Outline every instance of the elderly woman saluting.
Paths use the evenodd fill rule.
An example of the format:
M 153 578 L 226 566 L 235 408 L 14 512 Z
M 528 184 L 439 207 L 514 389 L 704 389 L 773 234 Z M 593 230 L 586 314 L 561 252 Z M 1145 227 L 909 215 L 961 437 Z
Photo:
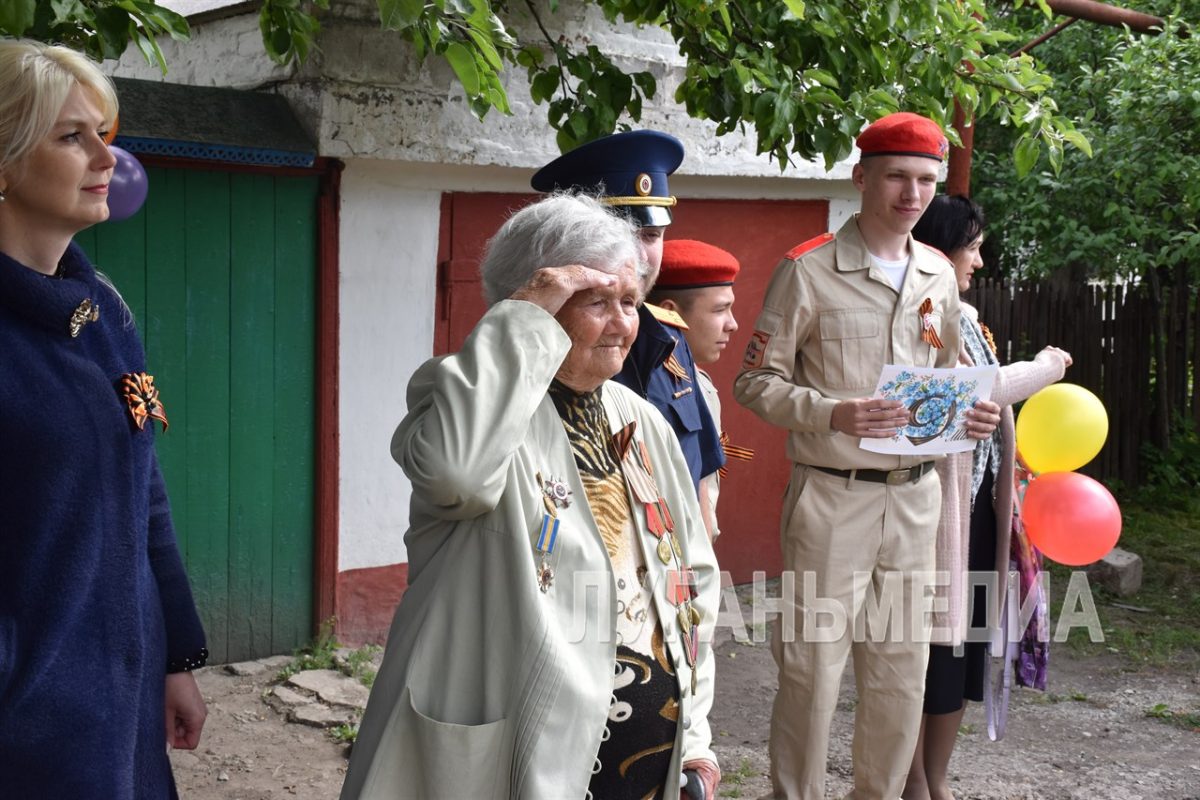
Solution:
M 645 267 L 633 227 L 589 198 L 559 194 L 511 216 L 490 243 L 481 271 L 490 308 L 456 355 L 431 360 L 418 370 L 408 386 L 409 411 L 392 439 L 392 452 L 413 484 L 408 545 L 411 584 L 396 614 L 349 768 L 342 798 L 679 798 L 681 770 L 694 770 L 711 795 L 719 779 L 706 716 L 712 703 L 714 667 L 708 645 L 717 606 L 718 575 L 685 462 L 670 428 L 651 406 L 609 378 L 616 374 L 637 332 L 638 276 Z

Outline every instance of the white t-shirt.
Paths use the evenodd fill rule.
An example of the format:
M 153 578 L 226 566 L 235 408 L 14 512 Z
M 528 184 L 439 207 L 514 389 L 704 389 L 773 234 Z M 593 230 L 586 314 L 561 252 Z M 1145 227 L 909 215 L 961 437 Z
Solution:
M 898 293 L 901 290 L 911 257 L 906 256 L 904 259 L 896 261 L 886 260 L 871 254 L 871 258 L 875 265 L 881 269 L 887 276 Z

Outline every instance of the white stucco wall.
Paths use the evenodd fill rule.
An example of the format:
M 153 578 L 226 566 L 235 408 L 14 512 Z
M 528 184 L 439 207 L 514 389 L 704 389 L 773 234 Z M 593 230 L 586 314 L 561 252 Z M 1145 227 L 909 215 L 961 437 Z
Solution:
M 394 164 L 350 161 L 342 176 L 341 226 L 339 244 L 339 352 L 340 524 L 339 565 L 342 570 L 406 561 L 402 537 L 407 526 L 409 485 L 389 454 L 391 433 L 405 413 L 405 389 L 408 377 L 432 352 L 440 191 L 405 186 L 403 169 Z
M 186 42 L 177 42 L 164 35 L 157 40 L 169 67 L 165 77 L 157 65 L 148 64 L 136 47 L 130 47 L 117 62 L 103 62 L 104 71 L 119 77 L 190 85 L 242 89 L 257 89 L 268 83 L 287 79 L 295 70 L 277 65 L 265 54 L 256 14 L 243 14 L 236 16 L 193 25 L 191 39 Z

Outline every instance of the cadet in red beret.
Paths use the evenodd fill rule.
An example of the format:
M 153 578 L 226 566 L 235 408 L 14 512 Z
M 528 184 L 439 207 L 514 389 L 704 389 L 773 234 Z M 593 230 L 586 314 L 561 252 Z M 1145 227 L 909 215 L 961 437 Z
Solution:
M 731 310 L 734 301 L 733 282 L 740 268 L 737 258 L 725 250 L 696 240 L 667 240 L 663 246 L 663 257 L 659 278 L 647 299 L 654 304 L 674 311 L 680 315 L 687 325 L 685 336 L 697 364 L 710 364 L 717 361 L 738 326 Z
M 699 389 L 717 426 L 726 456 L 748 458 L 749 451 L 728 445 L 728 436 L 722 428 L 720 398 L 711 377 L 699 365 L 716 363 L 738 326 L 732 311 L 734 300 L 733 284 L 741 265 L 732 254 L 720 248 L 700 241 L 680 239 L 664 241 L 661 269 L 658 279 L 648 298 L 649 302 L 677 313 L 685 323 L 684 335 L 695 359 Z M 717 520 L 716 507 L 720 486 L 720 470 L 703 477 L 697 487 L 702 513 L 710 538 L 715 541 L 720 532 Z
M 796 614 L 777 616 L 777 626 L 792 617 L 800 628 L 774 630 L 780 679 L 770 729 L 771 775 L 775 797 L 823 799 L 829 731 L 846 658 L 853 649 L 858 696 L 853 754 L 854 797 L 895 799 L 902 794 L 920 728 L 929 635 L 911 622 L 935 567 L 934 548 L 940 508 L 940 486 L 931 455 L 885 454 L 861 449 L 862 440 L 894 437 L 908 424 L 908 409 L 900 402 L 871 398 L 884 365 L 954 368 L 959 352 L 961 310 L 953 267 L 940 254 L 914 240 L 909 233 L 933 198 L 948 143 L 936 122 L 911 113 L 894 113 L 874 122 L 857 139 L 862 159 L 852 168 L 852 181 L 861 194 L 860 212 L 839 229 L 794 247 L 775 271 L 734 387 L 734 398 L 768 422 L 786 430 L 793 471 L 783 509 L 784 568 L 797 576 L 796 596 L 819 599 L 827 621 L 814 620 L 810 608 L 796 601 Z M 999 407 L 985 400 L 968 412 L 968 436 L 986 439 L 999 423 Z M 886 599 L 864 594 L 864 587 L 887 590 Z
M 945 160 L 948 152 L 948 142 L 940 127 L 928 118 L 908 112 L 899 112 L 884 117 L 868 127 L 861 133 L 856 142 L 863 159 L 876 156 L 915 156 L 929 158 L 939 162 Z

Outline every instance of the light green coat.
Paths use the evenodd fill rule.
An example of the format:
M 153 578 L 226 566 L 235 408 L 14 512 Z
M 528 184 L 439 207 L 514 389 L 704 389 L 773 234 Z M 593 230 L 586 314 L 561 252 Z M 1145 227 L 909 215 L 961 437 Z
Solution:
M 395 433 L 391 451 L 413 484 L 408 544 L 410 585 L 394 618 L 382 667 L 375 681 L 342 794 L 343 800 L 371 799 L 584 798 L 606 723 L 615 663 L 615 586 L 605 547 L 590 512 L 568 439 L 547 390 L 571 344 L 556 320 L 534 304 L 504 300 L 489 310 L 457 354 L 426 362 L 408 385 L 408 414 Z M 657 556 L 640 507 L 629 497 L 654 590 L 655 603 L 680 686 L 680 725 L 665 797 L 677 798 L 680 763 L 695 758 L 714 759 L 707 717 L 713 698 L 714 664 L 708 647 L 719 601 L 719 576 L 683 456 L 668 425 L 654 408 L 611 380 L 603 386 L 604 405 L 614 432 L 633 419 L 648 450 L 657 482 L 673 513 L 685 562 L 695 570 L 699 593 L 695 603 L 703 616 L 695 695 L 667 591 L 667 569 Z M 540 558 L 534 547 L 545 511 L 537 474 L 567 480 L 573 494 L 570 507 L 559 510 L 560 528 L 551 563 L 555 576 L 548 592 L 540 591 L 535 571 Z

